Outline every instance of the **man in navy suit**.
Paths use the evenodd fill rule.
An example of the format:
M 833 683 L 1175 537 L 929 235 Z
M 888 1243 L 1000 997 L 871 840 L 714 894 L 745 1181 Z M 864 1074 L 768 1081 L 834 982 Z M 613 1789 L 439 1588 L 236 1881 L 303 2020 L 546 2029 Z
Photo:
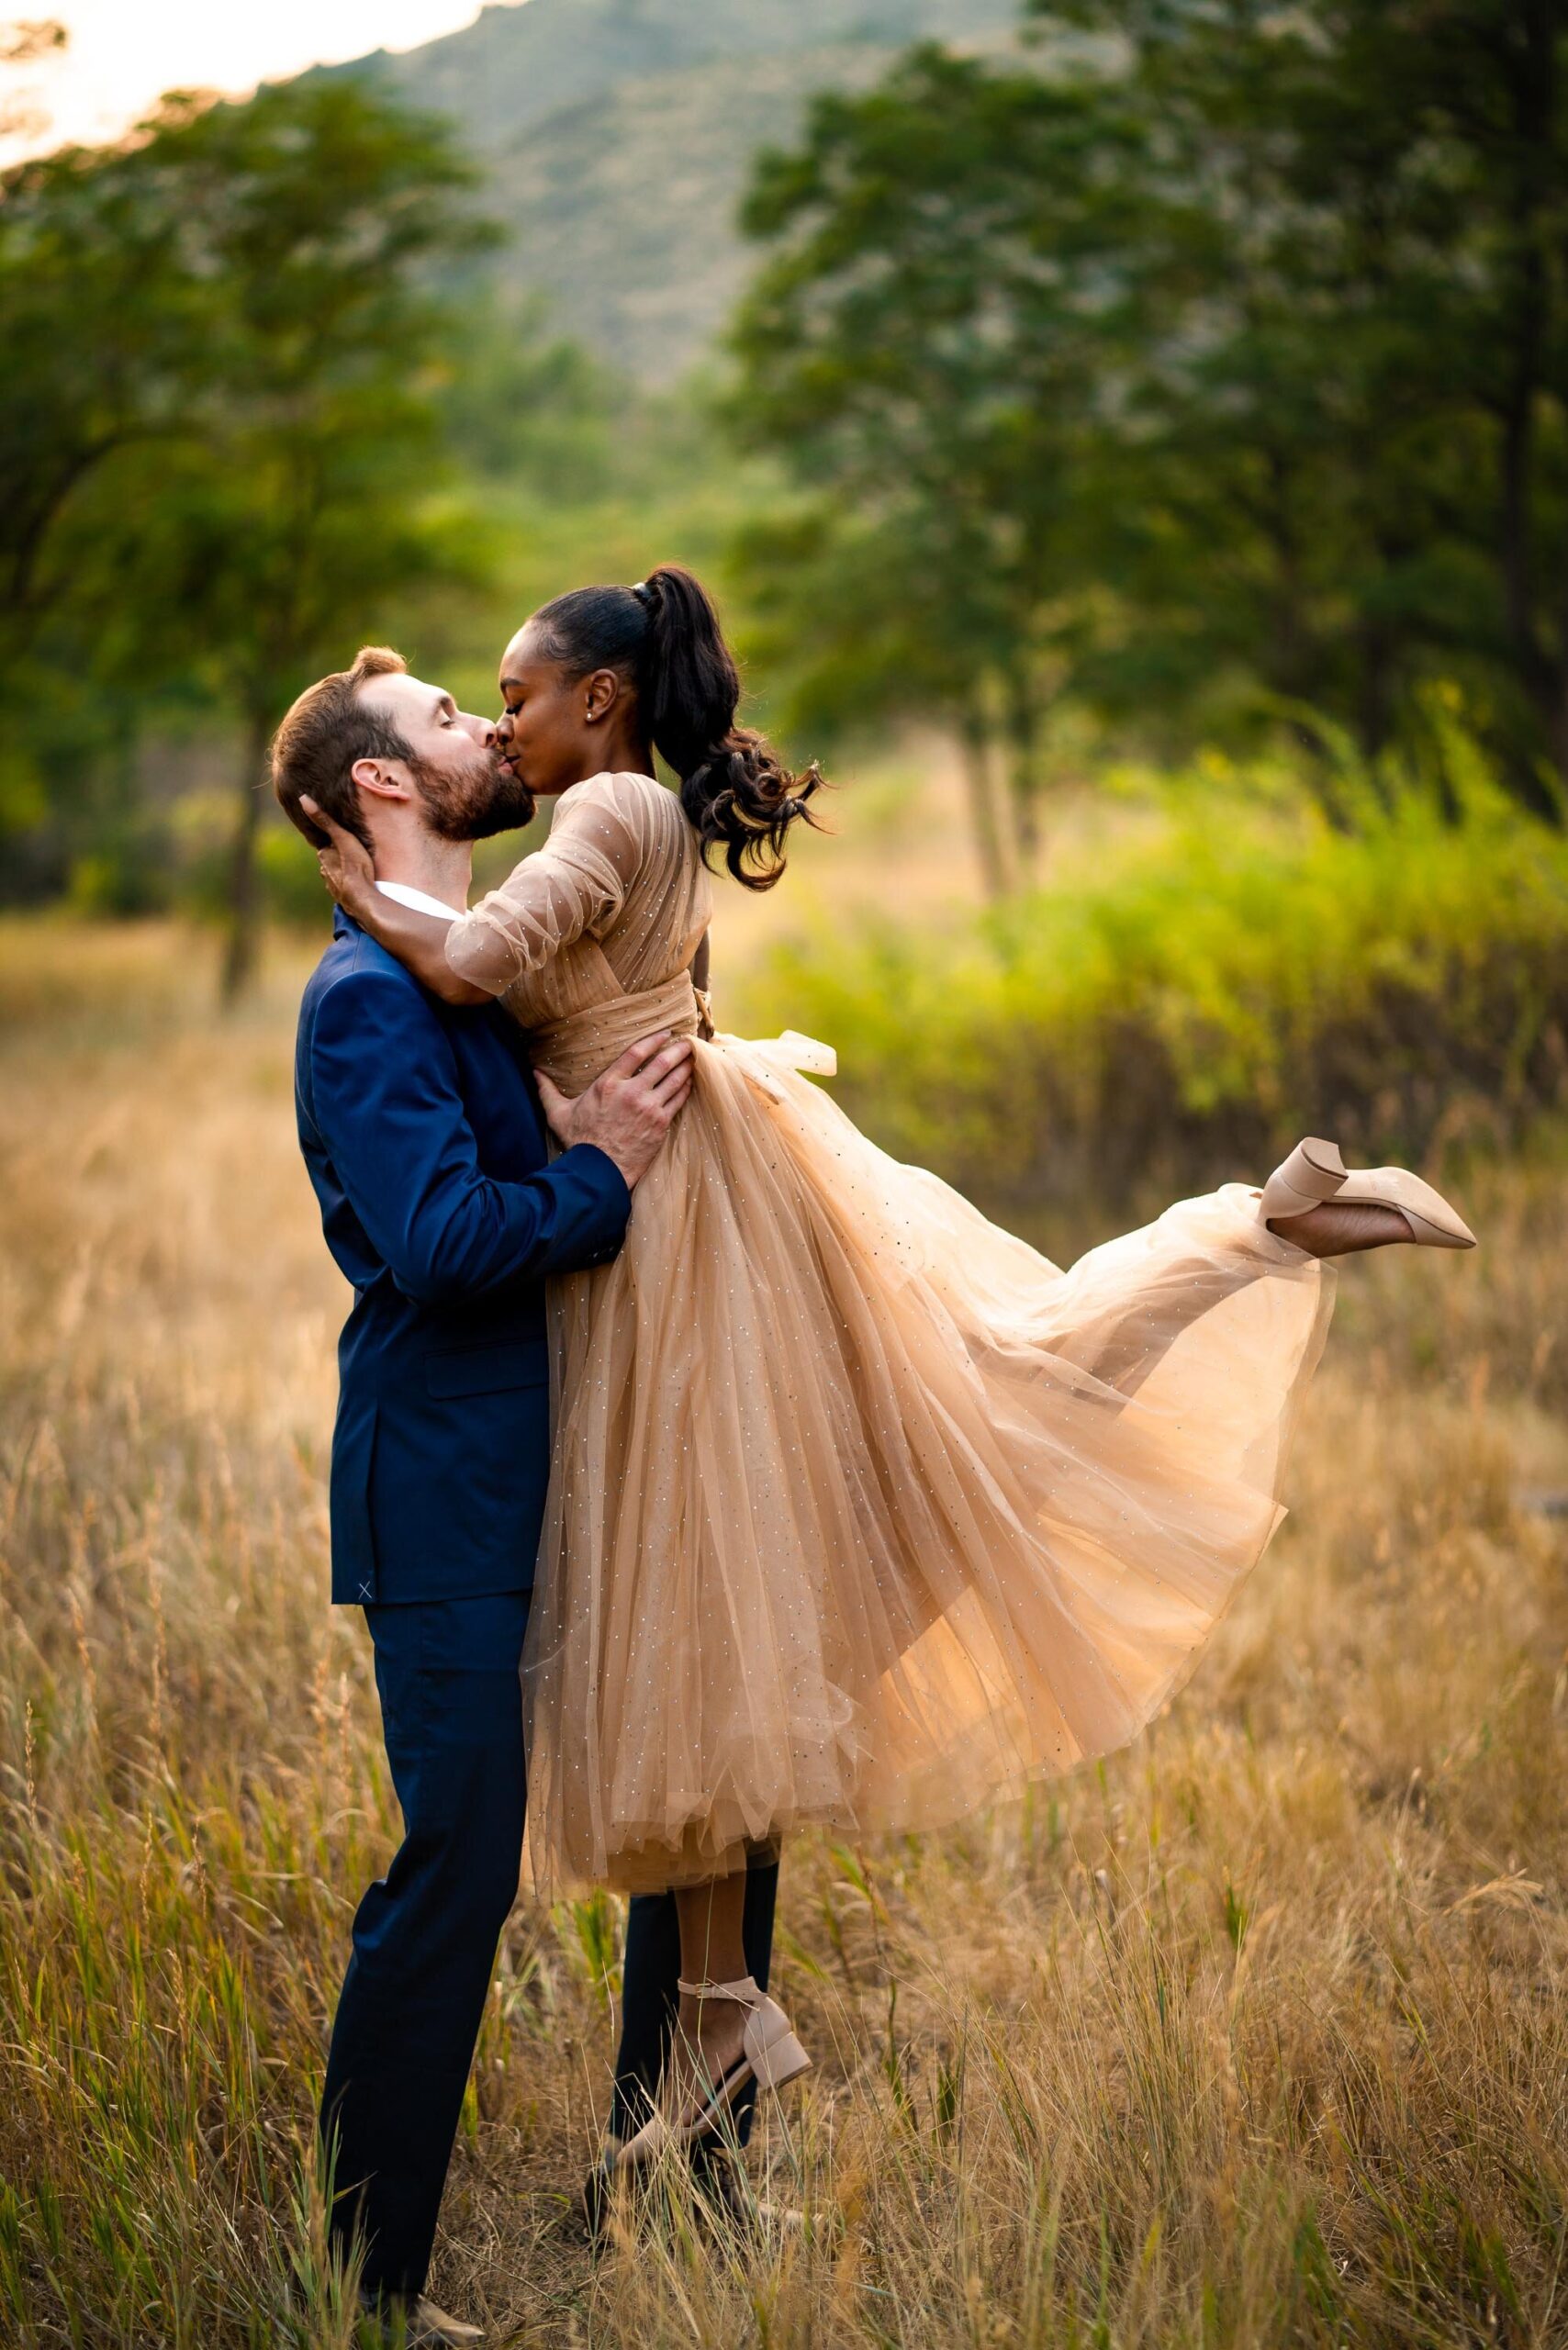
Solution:
M 622 1241 L 633 1193 L 690 1087 L 690 1045 L 657 1038 L 634 1048 L 566 1112 L 567 1148 L 552 1161 L 520 1034 L 500 1008 L 444 1005 L 342 913 L 301 1002 L 296 1069 L 298 1132 L 331 1253 L 355 1292 L 340 1345 L 341 1395 L 330 1462 L 332 1600 L 364 1606 L 405 1838 L 389 1869 L 361 1901 L 329 2055 L 321 2123 L 335 2160 L 334 2228 L 342 2244 L 361 2233 L 366 2302 L 401 2315 L 409 2340 L 448 2344 L 479 2338 L 422 2297 L 436 2219 L 498 1936 L 518 1886 L 525 1796 L 519 1668 L 550 1460 L 543 1277 L 610 1259 Z M 532 801 L 500 759 L 493 728 L 407 673 L 397 655 L 372 649 L 297 701 L 274 741 L 273 782 L 281 804 L 309 838 L 312 805 L 357 834 L 375 857 L 379 886 L 430 911 L 461 912 L 470 885 L 472 839 L 528 821 Z

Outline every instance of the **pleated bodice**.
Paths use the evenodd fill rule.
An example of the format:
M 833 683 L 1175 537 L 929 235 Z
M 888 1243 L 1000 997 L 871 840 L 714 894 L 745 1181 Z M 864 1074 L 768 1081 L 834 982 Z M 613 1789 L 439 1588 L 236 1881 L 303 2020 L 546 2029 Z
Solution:
M 675 795 L 650 777 L 606 773 L 573 787 L 558 800 L 548 840 L 452 930 L 447 953 L 455 971 L 497 993 L 527 1033 L 532 1059 L 566 1093 L 574 1097 L 637 1039 L 667 1027 L 675 1034 L 698 1035 L 703 1025 L 689 970 L 711 915 L 711 890 L 695 834 Z

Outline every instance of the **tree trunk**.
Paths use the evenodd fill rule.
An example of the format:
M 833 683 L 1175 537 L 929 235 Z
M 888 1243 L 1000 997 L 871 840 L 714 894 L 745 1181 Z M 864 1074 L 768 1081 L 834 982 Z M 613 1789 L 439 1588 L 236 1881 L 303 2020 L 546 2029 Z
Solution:
M 1265 452 L 1268 493 L 1261 518 L 1262 531 L 1274 568 L 1270 599 L 1266 677 L 1273 690 L 1286 699 L 1314 705 L 1321 689 L 1322 660 L 1308 619 L 1303 576 L 1302 548 L 1292 504 L 1295 486 L 1290 461 L 1281 451 Z M 1297 738 L 1305 743 L 1310 738 L 1296 726 Z
M 1522 151 L 1506 210 L 1518 261 L 1509 328 L 1512 335 L 1511 362 L 1502 417 L 1499 493 L 1499 557 L 1506 619 L 1517 676 L 1538 717 L 1561 781 L 1568 785 L 1568 731 L 1563 722 L 1564 679 L 1543 638 L 1536 609 L 1536 549 L 1533 532 L 1539 469 L 1538 405 L 1545 389 L 1552 302 L 1545 250 L 1546 216 L 1555 176 L 1556 39 L 1552 7 L 1538 1 L 1521 10 L 1524 52 L 1511 79 L 1512 132 Z M 1551 798 L 1533 777 L 1526 800 Z
M 1021 877 L 1026 883 L 1033 874 L 1040 845 L 1039 812 L 1040 780 L 1038 769 L 1040 708 L 1033 679 L 1022 666 L 1008 678 L 1006 723 L 1010 753 L 1009 780 L 1016 860 Z
M 984 715 L 977 707 L 964 712 L 958 730 L 971 825 L 986 896 L 994 903 L 1007 895 L 1008 875 L 994 790 L 990 733 Z
M 1499 560 L 1506 628 L 1517 677 L 1550 735 L 1555 712 L 1553 667 L 1540 645 L 1535 606 L 1534 546 L 1532 530 L 1536 454 L 1536 409 L 1540 354 L 1540 301 L 1544 285 L 1538 254 L 1527 257 L 1518 350 L 1506 397 L 1500 443 L 1499 520 Z
M 1551 810 L 1551 819 L 1561 825 L 1564 820 L 1564 799 L 1568 797 L 1568 613 L 1565 613 L 1561 636 L 1562 650 L 1555 663 L 1555 689 L 1548 730 L 1550 747 L 1558 782 L 1562 789 Z
M 1394 698 L 1395 650 L 1394 631 L 1380 619 L 1363 612 L 1357 629 L 1359 679 L 1356 730 L 1361 755 L 1371 767 L 1387 747 L 1393 734 Z
M 270 729 L 266 718 L 252 713 L 248 727 L 245 754 L 240 778 L 241 803 L 231 855 L 228 900 L 229 924 L 221 977 L 221 995 L 224 1005 L 232 1005 L 246 991 L 253 979 L 259 957 L 261 906 L 260 879 L 256 850 L 263 805 L 264 768 Z

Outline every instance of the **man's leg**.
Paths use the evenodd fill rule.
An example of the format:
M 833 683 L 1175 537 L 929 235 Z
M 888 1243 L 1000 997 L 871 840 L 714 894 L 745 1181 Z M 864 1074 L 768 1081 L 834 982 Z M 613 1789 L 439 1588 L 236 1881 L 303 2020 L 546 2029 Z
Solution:
M 405 1838 L 385 1877 L 370 1886 L 354 1918 L 353 1952 L 333 2027 L 321 2113 L 323 2137 L 335 2142 L 334 2236 L 343 2244 L 358 2226 L 365 2239 L 364 2290 L 372 2296 L 415 2295 L 423 2289 L 447 2168 L 501 1928 L 517 1892 L 526 1796 L 519 1667 L 530 1595 L 525 1594 L 367 1608 L 388 1759 L 405 1824 Z
M 680 1965 L 679 1930 L 673 1894 L 634 1897 L 630 1905 L 623 1962 L 622 2023 L 609 2127 L 610 2137 L 622 2142 L 641 2128 L 652 2110 L 678 2014 Z M 778 1873 L 777 1850 L 761 1847 L 748 1856 L 743 1939 L 749 1972 L 766 1991 L 769 1975 Z M 755 2083 L 749 2083 L 734 2107 L 741 2143 L 749 2137 L 756 2098 Z

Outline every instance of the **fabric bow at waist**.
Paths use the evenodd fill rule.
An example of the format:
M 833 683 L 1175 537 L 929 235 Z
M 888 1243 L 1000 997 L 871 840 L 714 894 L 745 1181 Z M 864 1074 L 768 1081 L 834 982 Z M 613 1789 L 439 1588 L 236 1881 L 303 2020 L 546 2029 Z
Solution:
M 614 998 L 531 1029 L 526 1035 L 530 1059 L 570 1099 L 581 1093 L 633 1044 L 666 1029 L 673 1035 L 695 1036 L 711 1032 L 689 971 L 682 971 L 655 989 Z

